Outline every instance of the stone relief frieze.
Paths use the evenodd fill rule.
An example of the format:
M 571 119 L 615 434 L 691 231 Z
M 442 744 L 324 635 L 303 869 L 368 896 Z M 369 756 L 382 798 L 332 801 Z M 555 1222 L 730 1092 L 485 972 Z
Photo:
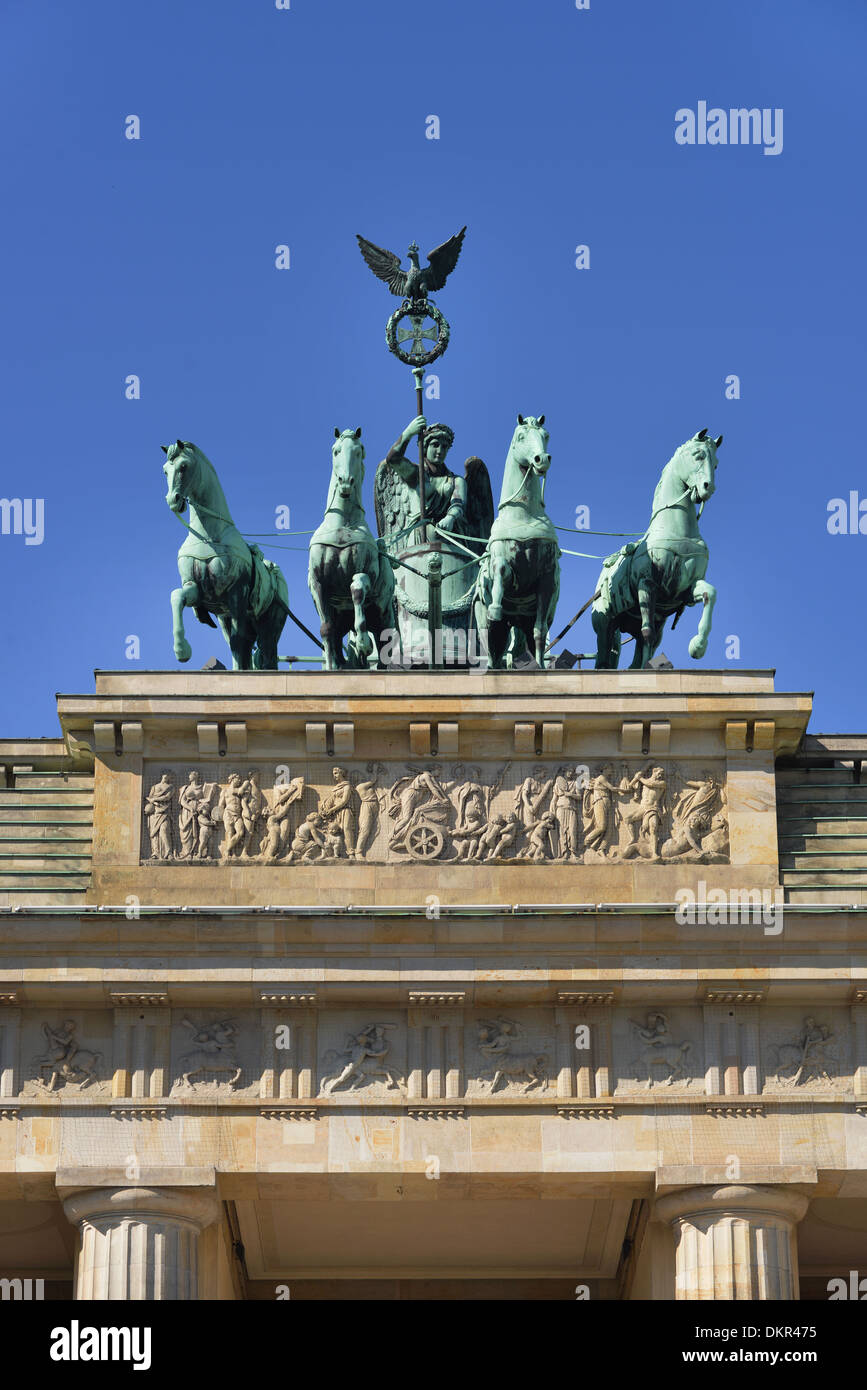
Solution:
M 502 764 L 484 767 L 465 763 L 413 762 L 390 765 L 372 761 L 361 767 L 313 764 L 279 771 L 267 787 L 259 768 L 146 772 L 143 806 L 143 854 L 146 863 L 252 863 L 300 866 L 343 862 L 579 863 L 602 864 L 640 860 L 655 863 L 727 863 L 728 829 L 725 782 L 721 771 L 685 769 L 675 762 L 608 762 L 594 766 Z
M 97 1071 L 102 1060 L 102 1053 L 80 1046 L 76 1036 L 77 1024 L 73 1019 L 67 1019 L 58 1025 L 41 1024 L 46 1044 L 46 1052 L 34 1059 L 37 1083 L 52 1092 L 60 1086 L 73 1085 L 82 1090 L 97 1079 Z
M 387 1059 L 391 1046 L 387 1033 L 398 1026 L 393 1023 L 370 1023 L 356 1032 L 347 1033 L 342 1049 L 327 1049 L 323 1058 L 324 1073 L 321 1083 L 321 1094 L 327 1095 L 346 1085 L 347 1092 L 357 1090 L 383 1078 L 388 1089 L 400 1090 L 402 1079 Z
M 799 1029 L 789 1031 L 768 1045 L 767 1054 L 768 1084 L 770 1088 L 808 1088 L 837 1089 L 848 1086 L 848 1081 L 840 1076 L 841 1049 L 844 1044 L 843 1039 L 835 1034 L 829 1023 L 807 1014 Z
M 629 1032 L 628 1040 L 621 1038 L 621 1060 L 617 1069 L 620 1073 L 621 1089 L 625 1091 L 640 1089 L 671 1088 L 686 1089 L 700 1081 L 695 1044 L 671 1023 L 669 1014 L 659 1010 L 650 1010 L 641 1022 L 629 1017 L 626 1021 Z
M 243 1068 L 236 1054 L 236 1040 L 241 1030 L 232 1019 L 221 1019 L 205 1024 L 196 1023 L 185 1017 L 181 1021 L 183 1027 L 188 1030 L 190 1047 L 179 1055 L 177 1062 L 178 1079 L 175 1084 L 194 1090 L 197 1082 L 203 1082 L 213 1087 L 217 1082 L 227 1081 L 229 1088 L 234 1090 L 240 1080 Z
M 522 1025 L 513 1019 L 499 1016 L 493 1019 L 484 1019 L 477 1023 L 477 1046 L 490 1080 L 489 1093 L 494 1094 L 502 1080 L 505 1089 L 514 1084 L 524 1083 L 522 1090 L 526 1093 L 537 1088 L 543 1092 L 548 1086 L 549 1051 L 526 1051 L 526 1034 Z M 483 1081 L 487 1078 L 480 1073 L 479 1080 Z
M 778 1098 L 812 1092 L 851 1093 L 860 1045 L 849 1013 L 843 1007 L 805 1016 L 792 1007 L 737 1011 L 666 1005 L 659 1007 L 564 1013 L 561 1007 L 531 1006 L 506 1012 L 450 1009 L 444 1013 L 411 1007 L 405 1016 L 379 1017 L 338 1008 L 307 1011 L 303 1019 L 251 1012 L 230 1016 L 193 1010 L 156 1025 L 126 1010 L 115 1037 L 112 1012 L 90 1009 L 84 1018 L 43 1021 L 34 1009 L 21 1021 L 20 1044 L 4 1039 L 6 1075 L 17 1076 L 19 1048 L 23 1075 L 10 1093 L 32 1099 L 82 1094 L 97 1099 L 213 1094 L 216 1099 L 256 1095 L 271 1100 L 353 1097 L 370 1104 L 388 1098 L 450 1103 L 456 1099 L 550 1097 L 556 1079 L 558 1099 L 684 1095 L 709 1097 L 716 1103 L 735 1091 Z M 116 1090 L 117 1078 L 132 1069 L 145 1075 L 144 1090 Z M 588 1036 L 578 1040 L 579 1022 Z

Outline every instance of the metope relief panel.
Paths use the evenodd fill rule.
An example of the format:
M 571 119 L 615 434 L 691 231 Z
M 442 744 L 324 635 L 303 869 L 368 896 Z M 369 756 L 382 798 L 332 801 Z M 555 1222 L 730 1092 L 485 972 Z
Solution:
M 346 764 L 304 762 L 294 766 L 148 766 L 143 775 L 142 840 L 144 863 L 306 865 L 359 862 L 546 863 L 602 864 L 635 860 L 660 863 L 728 863 L 728 824 L 723 767 L 634 760 L 581 765 L 508 762 L 493 764 L 419 762 Z
M 111 1016 L 104 1011 L 88 1011 L 60 1016 L 53 1012 L 48 1018 L 30 1011 L 21 1028 L 22 1095 L 43 1097 L 47 1095 L 70 1096 L 82 1095 L 97 1099 L 111 1096 L 113 1046 Z
M 261 1082 L 261 1025 L 257 1015 L 249 1013 L 218 1013 L 211 1011 L 191 1010 L 174 1016 L 172 1028 L 172 1095 L 217 1095 L 257 1095 Z
M 616 1095 L 647 1092 L 696 1092 L 704 1089 L 704 1068 L 703 1049 L 700 1039 L 701 1023 L 696 1011 L 665 1008 L 637 1009 L 627 1014 L 619 1012 L 613 1024 L 613 1047 L 617 1080 Z
M 356 1093 L 364 1093 L 364 1099 L 406 1095 L 407 1065 L 406 1049 L 407 1033 L 405 1020 L 386 1013 L 322 1015 L 318 1028 L 319 1060 L 318 1065 L 319 1095 L 343 1097 Z
M 552 1011 L 522 1010 L 511 1014 L 501 1011 L 480 1013 L 466 1024 L 465 1045 L 467 1074 L 466 1093 L 468 1098 L 501 1096 L 505 1098 L 525 1094 L 537 1096 L 555 1095 L 553 1083 L 557 1055 Z
M 782 1017 L 765 1017 L 762 1026 L 762 1041 L 766 1092 L 792 1092 L 831 1091 L 845 1093 L 853 1089 L 850 1021 L 846 1010 L 830 1008 L 812 1013 L 790 1010 L 775 1011 Z

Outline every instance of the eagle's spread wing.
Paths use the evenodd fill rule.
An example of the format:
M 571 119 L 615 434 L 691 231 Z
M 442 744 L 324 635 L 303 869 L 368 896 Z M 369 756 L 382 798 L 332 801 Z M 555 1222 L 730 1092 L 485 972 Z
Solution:
M 490 479 L 486 464 L 479 458 L 474 456 L 467 459 L 465 465 L 466 491 L 467 496 L 466 511 L 469 533 L 486 541 L 489 537 L 494 518 L 494 506 Z
M 400 258 L 394 253 L 379 247 L 357 234 L 357 240 L 364 259 L 376 276 L 386 283 L 393 294 L 404 296 L 408 274 L 400 268 Z
M 427 291 L 437 291 L 443 287 L 449 275 L 457 264 L 467 226 L 429 253 L 429 265 L 424 272 Z

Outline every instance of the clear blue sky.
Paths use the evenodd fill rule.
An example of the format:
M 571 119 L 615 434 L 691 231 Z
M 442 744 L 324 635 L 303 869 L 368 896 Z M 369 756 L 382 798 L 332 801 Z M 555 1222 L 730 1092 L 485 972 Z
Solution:
M 125 637 L 139 635 L 142 668 L 174 668 L 169 602 L 182 530 L 165 505 L 160 443 L 192 438 L 213 460 L 240 529 L 264 533 L 287 502 L 296 528 L 315 527 L 324 509 L 334 425 L 364 427 L 369 516 L 375 463 L 415 411 L 410 373 L 386 353 L 383 327 L 394 302 L 360 260 L 355 232 L 403 253 L 414 236 L 427 251 L 467 222 L 465 253 L 439 303 L 452 323 L 452 344 L 441 365 L 442 398 L 427 409 L 457 431 L 451 463 L 481 454 L 498 490 L 516 413 L 547 413 L 553 457 L 546 498 L 551 518 L 568 526 L 584 503 L 597 530 L 642 530 L 659 472 L 678 444 L 702 426 L 725 435 L 716 493 L 702 518 L 719 598 L 705 667 L 727 667 L 725 638 L 739 636 L 742 667 L 777 667 L 778 689 L 816 689 L 815 731 L 864 730 L 866 535 L 828 535 L 828 500 L 867 490 L 864 439 L 865 7 L 863 0 L 594 0 L 583 13 L 569 0 L 442 0 L 435 6 L 396 0 L 295 0 L 282 12 L 269 0 L 147 0 L 147 4 L 5 0 L 0 25 L 3 181 L 2 496 L 45 499 L 44 544 L 0 535 L 4 677 L 0 685 L 0 736 L 55 733 L 54 692 L 92 689 L 92 669 L 125 667 Z M 767 157 L 761 147 L 677 145 L 674 112 L 698 105 L 784 109 L 784 151 Z M 564 556 L 558 627 L 592 594 L 599 564 Z M 293 608 L 313 626 L 304 552 L 270 552 L 285 567 Z M 193 668 L 226 651 L 221 637 L 188 616 Z M 689 610 L 663 648 L 681 666 L 698 614 Z M 289 623 L 280 648 L 309 655 L 312 645 Z M 563 537 L 571 547 L 605 555 L 615 541 Z M 566 642 L 575 650 L 594 645 L 586 617 Z M 291 270 L 275 269 L 275 246 L 291 246 Z M 591 246 L 590 270 L 574 269 L 577 244 Z M 141 400 L 125 400 L 124 379 L 141 377 Z M 140 116 L 141 140 L 124 138 L 127 115 Z M 740 376 L 741 399 L 724 399 L 728 374 Z M 441 139 L 425 139 L 427 115 L 440 116 Z

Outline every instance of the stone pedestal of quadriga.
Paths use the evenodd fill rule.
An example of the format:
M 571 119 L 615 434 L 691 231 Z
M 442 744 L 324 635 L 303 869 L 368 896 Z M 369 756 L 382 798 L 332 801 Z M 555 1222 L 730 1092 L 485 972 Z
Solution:
M 305 1297 L 305 1289 L 338 1296 L 347 1279 L 386 1289 L 411 1279 L 460 1296 L 470 1281 L 554 1297 L 709 1297 L 696 1244 L 717 1220 L 738 1231 L 779 1230 L 774 1275 L 726 1276 L 724 1297 L 798 1295 L 797 1240 L 813 1241 L 812 1266 L 825 1266 L 809 1203 L 865 1202 L 867 1006 L 860 991 L 864 888 L 853 886 L 845 914 L 833 884 L 811 902 L 783 902 L 777 820 L 779 766 L 795 760 L 810 716 L 810 695 L 776 692 L 770 672 L 625 672 L 97 673 L 95 692 L 58 697 L 63 746 L 52 744 L 51 777 L 77 776 L 76 795 L 92 792 L 92 865 L 82 884 L 3 893 L 0 993 L 0 1200 L 57 1225 L 57 1240 L 38 1255 L 70 1283 L 68 1226 L 79 1227 L 78 1297 Z M 49 753 L 35 741 L 15 754 L 36 778 Z M 183 1257 L 182 1271 L 161 1255 L 166 1230 Z M 247 1257 L 241 1274 L 229 1254 L 239 1232 Z M 109 1238 L 134 1222 L 128 1242 Z

